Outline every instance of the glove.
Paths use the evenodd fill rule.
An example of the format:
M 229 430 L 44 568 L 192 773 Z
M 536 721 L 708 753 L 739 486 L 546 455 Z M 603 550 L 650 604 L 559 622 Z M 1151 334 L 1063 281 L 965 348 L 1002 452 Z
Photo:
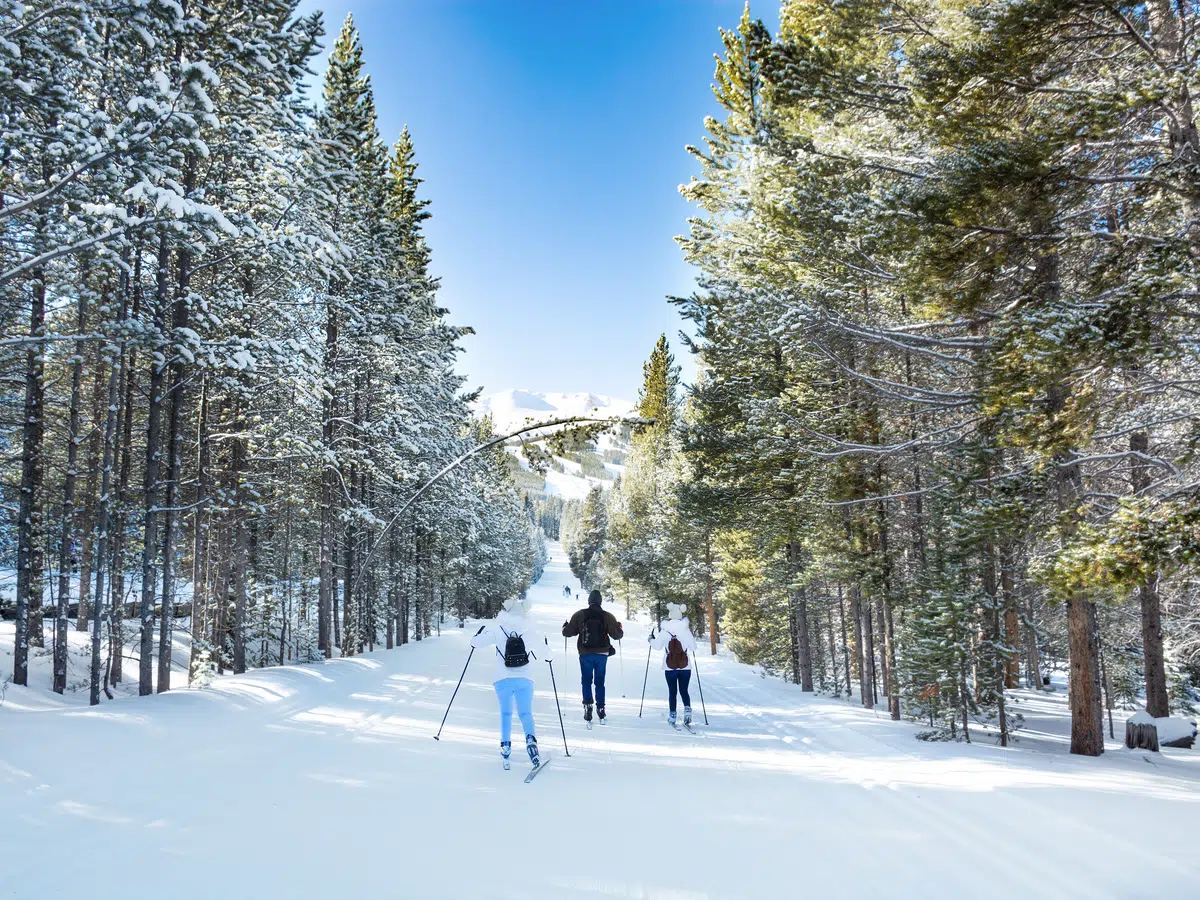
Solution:
M 648 636 L 648 643 L 652 643 L 654 639 L 654 634 L 653 629 Z

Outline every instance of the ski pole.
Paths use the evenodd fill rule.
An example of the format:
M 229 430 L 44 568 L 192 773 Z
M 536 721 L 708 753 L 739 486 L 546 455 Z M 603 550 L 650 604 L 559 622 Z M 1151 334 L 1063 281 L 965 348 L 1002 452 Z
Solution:
M 566 757 L 570 757 L 569 751 L 565 734 L 565 728 L 562 717 L 553 670 L 552 661 L 547 660 L 552 680 L 558 714 L 560 721 L 560 727 L 564 742 L 564 749 Z
M 639 717 L 642 717 L 642 712 L 646 687 L 648 679 L 648 671 L 653 648 L 649 646 L 647 657 L 646 669 L 644 677 L 643 689 L 641 699 L 639 706 Z
M 433 739 L 440 741 L 440 736 L 449 712 L 467 670 L 475 648 L 472 646 L 463 670 L 449 703 L 438 732 Z M 481 626 L 476 636 L 483 632 L 486 626 Z
M 621 670 L 622 692 L 622 697 L 626 698 L 625 688 L 624 673 L 623 660 L 622 643 L 620 639 L 618 639 L 618 652 Z
M 697 684 L 700 696 L 705 723 L 708 727 L 708 720 L 703 695 L 702 685 L 698 670 L 698 661 L 695 654 L 693 652 L 693 667 L 696 674 Z

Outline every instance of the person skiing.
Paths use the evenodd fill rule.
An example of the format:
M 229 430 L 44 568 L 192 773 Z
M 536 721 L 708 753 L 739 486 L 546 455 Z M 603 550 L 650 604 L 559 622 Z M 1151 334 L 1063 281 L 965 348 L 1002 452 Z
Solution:
M 512 709 L 515 701 L 517 713 L 526 735 L 526 749 L 533 767 L 537 769 L 541 765 L 532 712 L 533 686 L 532 663 L 536 661 L 551 662 L 553 658 L 547 641 L 526 618 L 530 602 L 527 598 L 512 597 L 505 601 L 503 609 L 497 617 L 472 638 L 471 643 L 474 648 L 494 647 L 495 651 L 493 662 L 493 681 L 499 704 L 501 737 L 500 748 L 504 769 L 510 769 Z
M 605 676 L 608 657 L 616 653 L 610 639 L 623 639 L 623 628 L 620 622 L 610 613 L 601 609 L 602 597 L 600 590 L 592 590 L 589 595 L 587 607 L 579 610 L 561 627 L 564 638 L 576 637 L 581 672 L 584 718 L 591 725 L 594 702 L 599 719 L 603 723 L 606 717 L 605 704 Z
M 668 619 L 660 623 L 657 636 L 652 629 L 648 639 L 654 649 L 664 650 L 662 665 L 668 687 L 669 701 L 669 723 L 675 727 L 677 715 L 677 694 L 681 695 L 684 703 L 684 725 L 691 726 L 692 713 L 688 688 L 691 676 L 691 656 L 696 650 L 696 641 L 681 605 L 670 602 L 667 606 Z

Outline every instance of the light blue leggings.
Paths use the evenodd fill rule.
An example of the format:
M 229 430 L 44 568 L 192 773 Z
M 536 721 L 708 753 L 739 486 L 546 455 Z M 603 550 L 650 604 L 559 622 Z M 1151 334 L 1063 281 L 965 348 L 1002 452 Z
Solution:
M 501 742 L 511 742 L 511 724 L 513 700 L 515 699 L 518 714 L 526 735 L 535 735 L 532 712 L 533 680 L 523 677 L 511 677 L 495 682 L 494 686 L 498 697 L 500 712 Z

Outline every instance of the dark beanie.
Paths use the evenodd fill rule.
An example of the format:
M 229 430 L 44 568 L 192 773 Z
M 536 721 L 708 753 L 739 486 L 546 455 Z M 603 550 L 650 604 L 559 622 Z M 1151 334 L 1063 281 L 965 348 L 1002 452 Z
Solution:
M 595 589 L 590 592 L 588 600 L 589 605 L 600 605 L 602 602 L 602 596 L 600 591 Z

